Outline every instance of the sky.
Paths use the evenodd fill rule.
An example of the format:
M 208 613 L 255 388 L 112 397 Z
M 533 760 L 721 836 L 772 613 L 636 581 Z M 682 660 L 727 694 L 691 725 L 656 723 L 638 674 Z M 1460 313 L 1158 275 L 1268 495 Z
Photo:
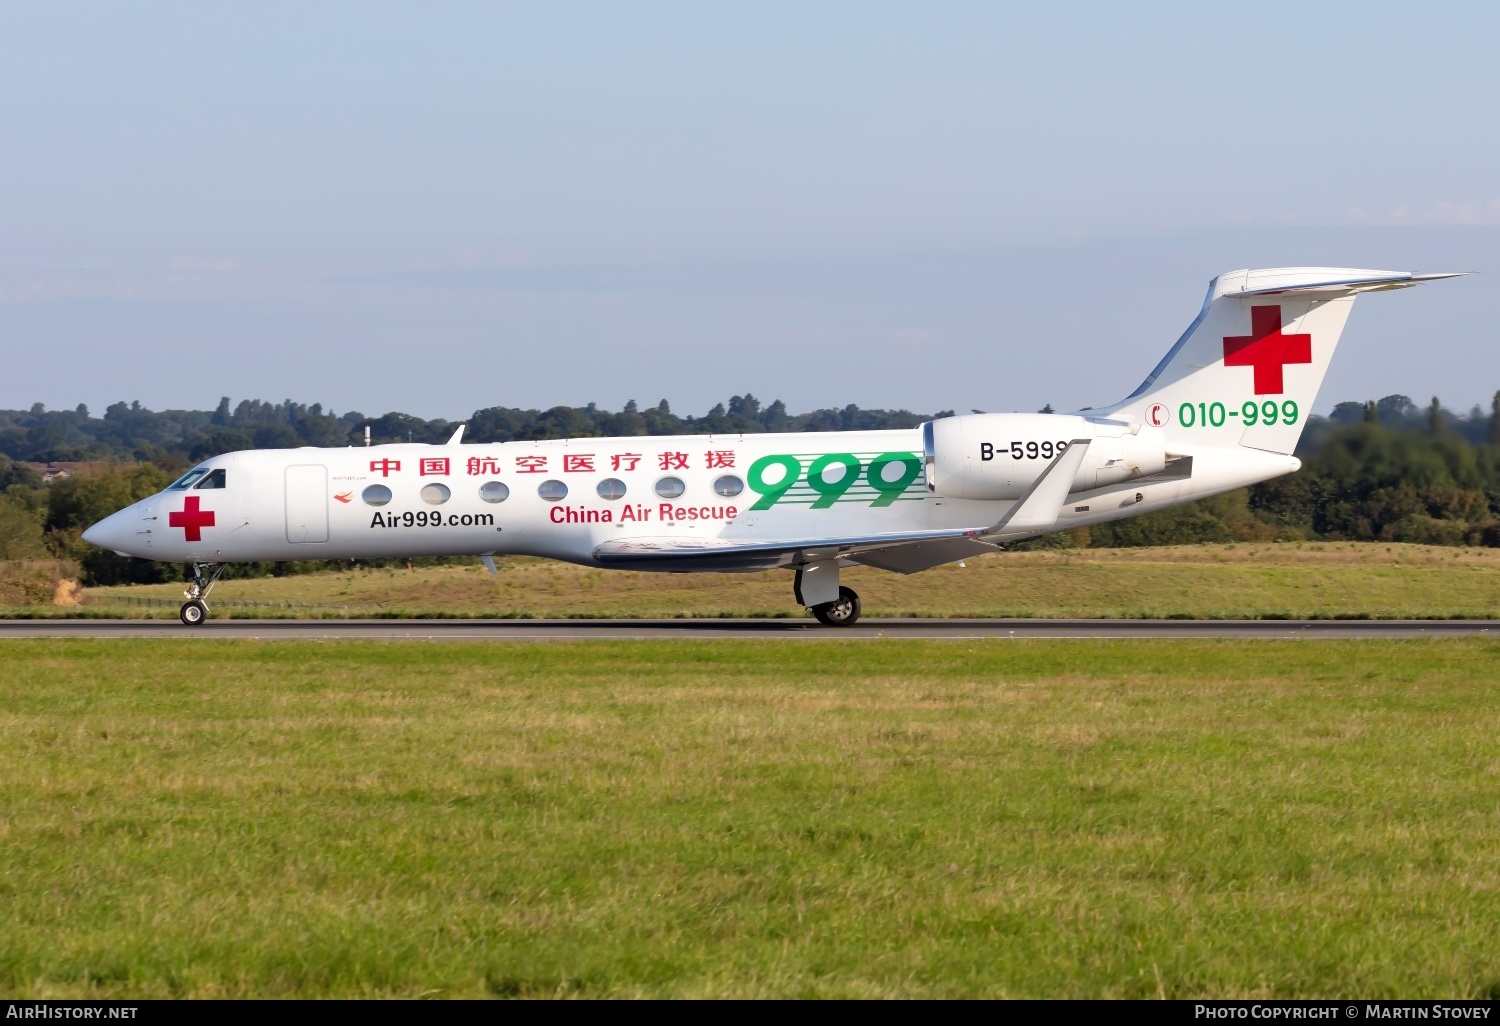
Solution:
M 1359 299 L 1318 405 L 1398 392 L 1464 409 L 1499 390 L 1500 84 L 1492 53 L 1500 16 L 1496 4 L 1006 5 L 996 3 L 368 3 L 0 4 L 0 408 L 138 400 L 153 408 L 210 408 L 224 395 L 457 419 L 480 407 L 669 401 L 686 414 L 747 391 L 799 411 L 826 406 L 999 410 L 1099 406 L 1129 394 L 1191 320 L 1211 276 L 1237 267 L 1323 264 L 1419 271 L 1478 271 L 1477 276 Z

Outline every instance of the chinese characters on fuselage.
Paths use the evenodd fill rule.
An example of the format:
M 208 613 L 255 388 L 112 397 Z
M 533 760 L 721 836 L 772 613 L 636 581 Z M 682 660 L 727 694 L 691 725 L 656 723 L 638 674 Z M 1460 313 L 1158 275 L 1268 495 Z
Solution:
M 510 458 L 514 474 L 579 473 L 597 473 L 602 469 L 599 455 L 594 453 L 565 453 L 555 459 L 550 455 L 536 454 L 520 455 Z M 704 469 L 735 469 L 738 455 L 732 450 L 708 450 L 703 453 L 700 462 L 687 452 L 671 451 L 658 453 L 650 465 L 659 471 L 692 470 L 695 464 Z M 463 460 L 463 472 L 468 476 L 492 476 L 502 474 L 503 457 L 491 455 L 475 455 Z M 420 457 L 417 466 L 419 476 L 454 476 L 452 457 Z M 642 469 L 643 453 L 618 453 L 607 456 L 610 472 L 629 473 Z M 368 462 L 370 471 L 387 478 L 402 471 L 402 461 L 384 458 Z

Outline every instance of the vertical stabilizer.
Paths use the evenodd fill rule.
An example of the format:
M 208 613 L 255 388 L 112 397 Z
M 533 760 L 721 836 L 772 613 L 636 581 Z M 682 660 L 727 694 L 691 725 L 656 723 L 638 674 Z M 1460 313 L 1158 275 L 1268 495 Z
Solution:
M 1406 287 L 1450 276 L 1342 268 L 1278 268 L 1229 272 L 1214 279 L 1198 317 L 1132 396 L 1103 412 L 1163 429 L 1167 445 L 1246 447 L 1284 454 L 1293 452 L 1310 413 L 1357 294 Z

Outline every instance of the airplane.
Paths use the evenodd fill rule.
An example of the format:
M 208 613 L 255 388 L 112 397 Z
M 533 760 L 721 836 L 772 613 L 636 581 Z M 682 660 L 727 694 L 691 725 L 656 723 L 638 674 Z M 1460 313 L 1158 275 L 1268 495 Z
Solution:
M 207 597 L 228 564 L 249 561 L 474 555 L 495 573 L 495 555 L 543 556 L 597 568 L 666 572 L 752 572 L 775 568 L 793 570 L 793 596 L 824 625 L 847 628 L 860 618 L 860 596 L 839 581 L 841 568 L 862 564 L 906 575 L 999 550 L 1008 543 L 1175 506 L 1299 470 L 1294 451 L 1356 296 L 1457 276 L 1343 268 L 1293 267 L 1226 272 L 1212 280 L 1199 314 L 1135 391 L 1112 406 L 1066 414 L 979 413 L 937 419 L 910 430 L 594 438 L 462 444 L 463 424 L 446 443 L 240 451 L 209 458 L 159 493 L 108 516 L 84 532 L 84 540 L 123 555 L 192 564 L 192 581 L 179 614 L 183 625 L 200 626 L 208 617 Z

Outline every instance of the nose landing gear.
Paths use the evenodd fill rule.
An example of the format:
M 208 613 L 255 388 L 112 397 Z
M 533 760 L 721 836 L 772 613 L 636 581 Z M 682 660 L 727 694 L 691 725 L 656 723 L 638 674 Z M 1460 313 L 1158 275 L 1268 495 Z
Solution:
M 224 563 L 212 563 L 202 564 L 192 563 L 193 579 L 185 594 L 188 600 L 180 609 L 179 616 L 182 623 L 188 626 L 198 626 L 205 622 L 208 616 L 208 609 L 204 600 L 228 565 Z

